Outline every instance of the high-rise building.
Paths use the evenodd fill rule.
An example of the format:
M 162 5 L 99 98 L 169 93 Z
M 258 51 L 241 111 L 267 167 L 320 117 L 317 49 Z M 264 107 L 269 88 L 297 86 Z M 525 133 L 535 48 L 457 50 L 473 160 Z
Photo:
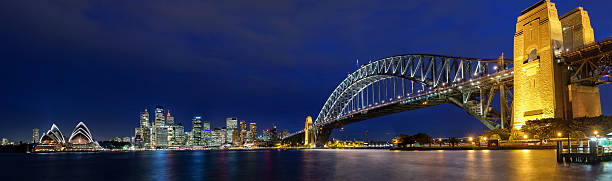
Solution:
M 238 128 L 237 125 L 238 121 L 236 117 L 229 117 L 231 118 L 226 118 L 226 132 L 227 130 L 225 141 L 226 143 L 233 144 L 238 142 L 237 135 L 238 137 L 237 128 Z
M 145 109 L 144 112 L 141 112 L 140 117 L 140 127 L 148 127 L 150 126 L 149 119 L 149 114 L 147 109 Z
M 164 109 L 163 107 L 158 105 L 155 109 L 155 120 L 154 125 L 157 126 L 161 126 L 165 125 Z
M 155 114 L 154 112 L 155 119 L 153 123 L 152 129 L 153 135 L 152 137 L 153 147 L 163 146 L 167 146 L 167 128 L 164 130 L 161 130 L 166 132 L 162 134 L 166 135 L 164 136 L 158 135 L 158 129 L 165 129 L 163 128 L 159 128 L 165 125 L 164 109 L 163 107 L 158 105 L 155 109 Z M 158 145 L 161 143 L 165 143 L 166 145 Z
M 212 147 L 218 147 L 224 145 L 226 140 L 227 129 L 225 128 L 213 128 L 215 129 L 211 130 L 211 137 L 209 146 Z
M 240 145 L 241 145 L 245 144 L 247 132 L 247 127 L 246 120 L 241 120 L 240 123 Z
M 161 125 L 163 126 L 157 126 L 156 129 L 156 147 L 159 148 L 165 148 L 169 145 L 168 142 L 168 129 L 169 127 L 165 125 Z
M 39 135 L 39 130 L 38 128 L 34 128 L 33 131 L 32 139 L 32 143 L 38 143 Z
M 167 129 L 168 127 L 167 141 L 169 146 L 175 145 L 174 141 L 175 133 L 175 129 L 174 131 L 175 125 L 166 125 Z
M 249 126 L 249 137 L 248 141 L 251 142 L 255 142 L 257 137 L 257 128 L 256 123 L 250 123 Z
M 202 137 L 202 117 L 200 116 L 194 116 L 192 120 L 192 124 L 191 139 L 191 145 L 194 146 L 203 146 L 201 145 Z
M 211 131 L 211 125 L 209 121 L 203 121 L 202 126 L 201 139 L 202 137 L 201 144 L 203 146 L 210 146 L 212 134 Z
M 174 117 L 170 114 L 170 110 L 168 110 L 168 112 L 166 116 L 166 124 L 168 125 L 172 125 L 176 124 L 174 122 Z
M 184 145 L 185 134 L 183 125 L 179 123 L 172 126 L 173 127 L 172 129 L 174 133 L 173 133 L 174 135 L 172 139 L 172 145 Z
M 144 112 L 140 112 L 140 125 L 135 130 L 135 146 L 139 148 L 151 148 L 153 144 L 152 140 L 154 139 L 152 133 L 152 128 L 150 125 L 149 118 L 149 114 L 147 109 L 145 109 Z

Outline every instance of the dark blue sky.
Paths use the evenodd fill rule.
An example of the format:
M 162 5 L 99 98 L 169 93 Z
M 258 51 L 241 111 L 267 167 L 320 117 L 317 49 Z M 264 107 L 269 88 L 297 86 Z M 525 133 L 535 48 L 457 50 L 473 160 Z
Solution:
M 537 2 L 536 0 L 508 1 L 365 1 L 299 2 L 279 0 L 275 1 L 227 1 L 211 2 L 189 1 L 172 2 L 156 1 L 131 1 L 127 2 L 107 1 L 4 1 L 0 3 L 0 82 L 0 136 L 15 140 L 30 140 L 32 128 L 40 128 L 43 133 L 55 122 L 67 135 L 79 121 L 84 121 L 98 140 L 119 136 L 133 136 L 134 127 L 138 126 L 138 113 L 145 108 L 152 109 L 157 103 L 172 109 L 176 120 L 191 128 L 190 118 L 194 114 L 201 114 L 216 127 L 224 126 L 224 117 L 236 116 L 240 119 L 257 122 L 259 128 L 268 128 L 273 125 L 293 131 L 303 128 L 306 114 L 316 117 L 325 100 L 341 80 L 350 72 L 356 70 L 355 59 L 364 62 L 398 54 L 425 53 L 471 57 L 494 58 L 503 53 L 511 58 L 516 19 L 522 10 Z M 362 138 L 367 128 L 371 139 L 387 139 L 399 133 L 427 132 L 434 136 L 455 136 L 476 135 L 486 128 L 481 123 L 455 106 L 445 105 L 436 107 L 401 113 L 348 125 L 343 132 L 333 133 L 336 138 Z M 611 1 L 557 1 L 558 11 L 562 14 L 580 5 L 589 12 L 596 39 L 612 36 Z M 600 91 L 604 114 L 611 115 L 612 86 L 603 86 Z

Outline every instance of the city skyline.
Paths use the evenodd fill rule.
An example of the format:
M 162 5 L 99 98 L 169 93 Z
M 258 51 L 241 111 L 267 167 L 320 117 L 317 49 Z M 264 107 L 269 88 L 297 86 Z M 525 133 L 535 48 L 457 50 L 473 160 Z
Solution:
M 154 3 L 148 5 L 162 10 L 143 10 L 136 4 L 125 3 L 113 10 L 97 8 L 96 4 L 81 4 L 75 7 L 59 4 L 29 5 L 25 2 L 12 2 L 2 8 L 0 21 L 7 22 L 0 36 L 5 40 L 0 46 L 0 58 L 7 63 L 0 74 L 7 86 L 0 92 L 6 102 L 1 105 L 0 137 L 24 141 L 31 140 L 33 127 L 42 130 L 54 123 L 63 128 L 84 120 L 97 131 L 94 136 L 101 138 L 132 135 L 141 111 L 146 107 L 153 113 L 154 105 L 161 104 L 171 109 L 176 122 L 182 123 L 187 129 L 192 116 L 199 113 L 214 125 L 221 125 L 227 117 L 237 116 L 239 120 L 255 120 L 259 128 L 270 128 L 275 125 L 293 132 L 303 128 L 306 116 L 316 117 L 329 94 L 348 73 L 354 71 L 358 65 L 390 55 L 418 52 L 485 58 L 495 58 L 503 52 L 508 58 L 512 56 L 512 36 L 518 13 L 534 1 L 457 3 L 448 2 L 408 2 L 404 4 L 393 2 L 386 4 L 356 2 L 346 4 L 336 3 L 315 5 L 283 3 L 259 4 L 261 8 L 239 13 L 239 17 L 216 11 L 207 12 L 224 18 L 217 20 L 192 18 L 202 14 L 185 4 L 171 5 L 183 10 L 185 14 L 178 13 Z M 370 120 L 348 126 L 342 133 L 335 132 L 336 136 L 359 137 L 368 129 L 372 139 L 388 139 L 399 133 L 427 132 L 437 136 L 465 135 L 478 133 L 487 128 L 462 110 L 451 105 L 406 112 Z M 558 4 L 559 12 L 566 12 L 578 6 L 584 6 L 590 13 L 596 40 L 612 36 L 612 23 L 605 18 L 612 16 L 611 12 L 604 9 L 610 2 L 566 2 Z M 612 87 L 605 86 L 601 88 L 602 112 L 605 116 L 611 114 Z M 189 32 L 194 36 L 177 36 L 167 32 Z M 196 7 L 208 6 L 213 7 L 226 6 L 217 4 L 195 4 Z M 253 15 L 253 22 L 242 26 L 240 22 L 252 22 L 242 16 Z M 63 25 L 65 20 L 71 23 L 64 26 L 46 26 L 47 22 Z M 285 9 L 296 11 L 288 18 L 282 18 L 287 13 Z M 343 13 L 336 13 L 335 8 L 347 6 Z M 276 32 L 278 37 L 269 36 L 265 32 Z M 471 40 L 470 46 L 460 46 L 467 40 Z M 117 45 L 124 45 L 120 51 L 114 51 Z M 41 12 L 33 16 L 23 12 Z M 226 5 L 238 9 L 242 5 Z M 279 24 L 273 24 L 268 20 L 278 20 Z M 331 8 L 318 8 L 316 12 L 310 6 Z M 82 11 L 65 11 L 74 8 Z M 470 8 L 480 11 L 463 11 Z M 134 31 L 148 33 L 137 35 Z M 381 121 L 389 124 L 376 125 Z

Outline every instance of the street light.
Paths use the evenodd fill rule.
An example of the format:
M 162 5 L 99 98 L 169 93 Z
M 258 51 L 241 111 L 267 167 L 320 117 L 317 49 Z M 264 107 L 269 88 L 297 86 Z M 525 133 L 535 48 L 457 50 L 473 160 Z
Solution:
M 484 139 L 485 142 L 487 139 L 487 137 L 482 138 Z
M 598 131 L 596 130 L 592 133 L 594 133 L 594 135 L 598 135 Z
M 560 133 L 559 131 L 557 134 L 558 137 L 561 137 L 562 135 L 561 131 Z
M 527 135 L 523 135 L 523 138 L 526 139 L 529 137 Z
M 470 137 L 467 139 L 471 142 L 474 140 L 472 139 L 474 138 Z

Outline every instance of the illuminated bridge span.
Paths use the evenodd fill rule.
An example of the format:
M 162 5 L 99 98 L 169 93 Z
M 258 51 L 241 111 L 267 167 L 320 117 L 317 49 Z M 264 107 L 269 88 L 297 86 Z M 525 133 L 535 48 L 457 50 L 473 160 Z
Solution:
M 482 59 L 420 54 L 395 56 L 382 59 L 363 65 L 340 83 L 332 93 L 323 106 L 315 121 L 307 120 L 304 130 L 292 134 L 282 139 L 286 143 L 296 143 L 319 147 L 325 144 L 334 128 L 340 128 L 345 125 L 372 118 L 405 111 L 443 104 L 453 104 L 463 109 L 490 129 L 499 128 L 510 128 L 516 137 L 526 121 L 547 118 L 557 118 L 570 119 L 575 117 L 596 116 L 601 115 L 601 107 L 598 86 L 612 82 L 609 78 L 612 74 L 612 38 L 595 42 L 588 14 L 580 7 L 573 10 L 559 17 L 554 4 L 547 0 L 543 0 L 521 12 L 517 21 L 514 45 L 514 56 L 512 60 L 501 57 L 497 59 Z M 499 98 L 499 103 L 493 103 L 494 96 Z M 492 104 L 498 104 L 497 109 L 493 109 Z

